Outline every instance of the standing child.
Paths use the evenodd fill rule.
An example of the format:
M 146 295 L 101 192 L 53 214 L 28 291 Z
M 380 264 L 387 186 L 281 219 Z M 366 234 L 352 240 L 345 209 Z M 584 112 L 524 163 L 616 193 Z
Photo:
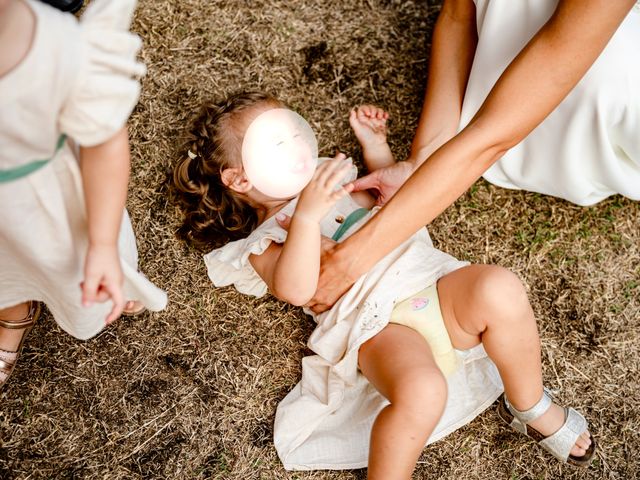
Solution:
M 543 389 L 539 341 L 535 320 L 522 283 L 510 272 L 497 266 L 465 264 L 434 248 L 426 230 L 422 229 L 361 277 L 330 310 L 313 318 L 318 323 L 307 344 L 317 354 L 303 359 L 302 380 L 277 407 L 273 442 L 286 469 L 359 468 L 367 465 L 369 479 L 409 479 L 425 443 L 435 441 L 472 420 L 505 390 L 499 405 L 499 415 L 520 431 L 533 437 L 558 458 L 579 465 L 588 466 L 595 449 L 584 418 L 574 410 L 559 407 Z M 192 128 L 188 150 L 174 171 L 174 184 L 186 216 L 180 234 L 194 245 L 213 250 L 204 257 L 215 286 L 233 285 L 241 292 L 261 297 L 268 290 L 277 297 L 296 305 L 305 305 L 315 293 L 320 266 L 321 234 L 339 240 L 350 234 L 376 213 L 371 196 L 362 193 L 349 195 L 356 171 L 341 155 L 319 165 L 313 178 L 297 198 L 271 198 L 255 189 L 242 167 L 243 135 L 257 117 L 283 105 L 265 94 L 251 93 L 232 97 L 220 105 L 206 104 Z M 364 105 L 351 112 L 350 123 L 362 147 L 365 162 L 370 170 L 390 165 L 394 161 L 386 139 L 386 111 Z M 284 214 L 292 216 L 287 233 L 275 219 Z M 299 141 L 298 135 L 277 137 L 278 145 Z M 286 151 L 301 151 L 284 145 Z
M 133 78 L 144 73 L 144 67 L 134 59 L 141 43 L 128 29 L 136 0 L 94 0 L 80 22 L 70 15 L 35 0 L 0 0 L 0 178 L 0 388 L 13 371 L 26 336 L 40 313 L 40 301 L 45 303 L 62 329 L 79 339 L 91 338 L 122 313 L 136 314 L 147 308 L 157 311 L 166 306 L 166 295 L 137 271 L 137 254 L 134 235 L 125 208 L 130 160 L 126 121 L 138 98 L 140 84 Z

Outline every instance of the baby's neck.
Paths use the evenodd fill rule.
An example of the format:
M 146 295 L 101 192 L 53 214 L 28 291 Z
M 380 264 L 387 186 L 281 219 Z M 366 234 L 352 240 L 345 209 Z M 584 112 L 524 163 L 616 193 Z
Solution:
M 10 0 L 4 7 L 0 9 L 0 78 L 15 68 L 24 60 L 30 49 L 32 44 L 35 31 L 35 17 L 30 7 L 24 2 L 20 0 Z

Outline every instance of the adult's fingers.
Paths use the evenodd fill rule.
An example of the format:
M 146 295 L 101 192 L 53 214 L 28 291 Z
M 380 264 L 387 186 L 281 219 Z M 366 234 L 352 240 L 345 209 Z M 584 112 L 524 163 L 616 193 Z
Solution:
M 354 192 L 372 189 L 375 190 L 379 190 L 379 177 L 377 171 L 375 171 L 363 177 L 355 179 L 352 183 Z
M 330 309 L 331 307 L 324 304 L 318 303 L 317 303 L 310 307 L 309 307 L 314 313 L 319 314 L 324 312 Z
M 333 248 L 337 243 L 337 242 L 330 238 L 323 235 L 321 237 L 321 251 L 324 252 L 329 250 Z
M 384 190 L 380 190 L 377 196 L 375 203 L 376 206 L 382 206 L 386 204 L 392 196 L 388 196 L 386 192 Z
M 348 195 L 349 195 L 353 188 L 351 183 L 350 183 L 346 185 L 333 191 L 330 196 L 331 200 L 335 202 L 339 201 L 342 198 Z

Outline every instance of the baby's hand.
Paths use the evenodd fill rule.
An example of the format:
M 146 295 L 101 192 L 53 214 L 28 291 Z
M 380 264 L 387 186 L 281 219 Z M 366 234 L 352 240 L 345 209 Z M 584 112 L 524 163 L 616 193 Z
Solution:
M 386 143 L 386 139 L 387 129 L 386 124 L 390 114 L 380 108 L 372 105 L 362 105 L 351 110 L 349 117 L 349 122 L 357 138 L 364 149 L 370 149 Z
M 91 306 L 95 302 L 103 303 L 109 299 L 113 301 L 113 308 L 105 320 L 108 325 L 120 316 L 125 304 L 122 288 L 123 284 L 123 277 L 117 247 L 113 246 L 101 246 L 89 247 L 85 262 L 84 280 L 81 285 L 82 293 L 82 302 L 85 307 Z
M 346 158 L 344 154 L 340 153 L 333 159 L 322 163 L 316 170 L 312 179 L 302 192 L 295 210 L 294 218 L 298 217 L 319 223 L 337 201 L 349 193 L 353 187 L 351 183 L 336 189 L 336 185 L 343 179 L 351 167 L 351 163 L 345 161 Z

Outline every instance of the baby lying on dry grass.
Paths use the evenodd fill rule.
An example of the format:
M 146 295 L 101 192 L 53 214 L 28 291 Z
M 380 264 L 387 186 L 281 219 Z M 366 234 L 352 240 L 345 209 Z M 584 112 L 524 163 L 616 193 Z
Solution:
M 556 457 L 577 465 L 589 465 L 595 449 L 584 418 L 577 411 L 557 406 L 543 388 L 539 340 L 534 315 L 521 282 L 514 274 L 498 266 L 466 264 L 434 248 L 425 228 L 420 230 L 367 273 L 327 312 L 313 316 L 318 325 L 307 343 L 316 355 L 303 359 L 302 380 L 279 405 L 275 421 L 274 443 L 286 469 L 367 467 L 370 479 L 409 479 L 424 445 L 464 425 L 492 403 L 504 389 L 498 412 L 508 423 L 537 440 Z M 320 163 L 312 179 L 296 198 L 269 198 L 254 187 L 243 169 L 241 155 L 244 133 L 257 116 L 284 104 L 261 92 L 235 95 L 220 104 L 206 104 L 192 126 L 187 150 L 174 171 L 174 188 L 185 215 L 180 235 L 189 242 L 210 252 L 204 257 L 215 286 L 233 285 L 241 292 L 261 297 L 268 290 L 278 298 L 296 305 L 304 305 L 312 298 L 317 285 L 323 236 L 339 240 L 352 233 L 376 213 L 373 198 L 365 192 L 352 192 L 355 169 L 341 154 Z M 365 163 L 369 171 L 391 165 L 394 160 L 386 140 L 387 112 L 367 104 L 351 111 L 349 122 L 362 147 Z

